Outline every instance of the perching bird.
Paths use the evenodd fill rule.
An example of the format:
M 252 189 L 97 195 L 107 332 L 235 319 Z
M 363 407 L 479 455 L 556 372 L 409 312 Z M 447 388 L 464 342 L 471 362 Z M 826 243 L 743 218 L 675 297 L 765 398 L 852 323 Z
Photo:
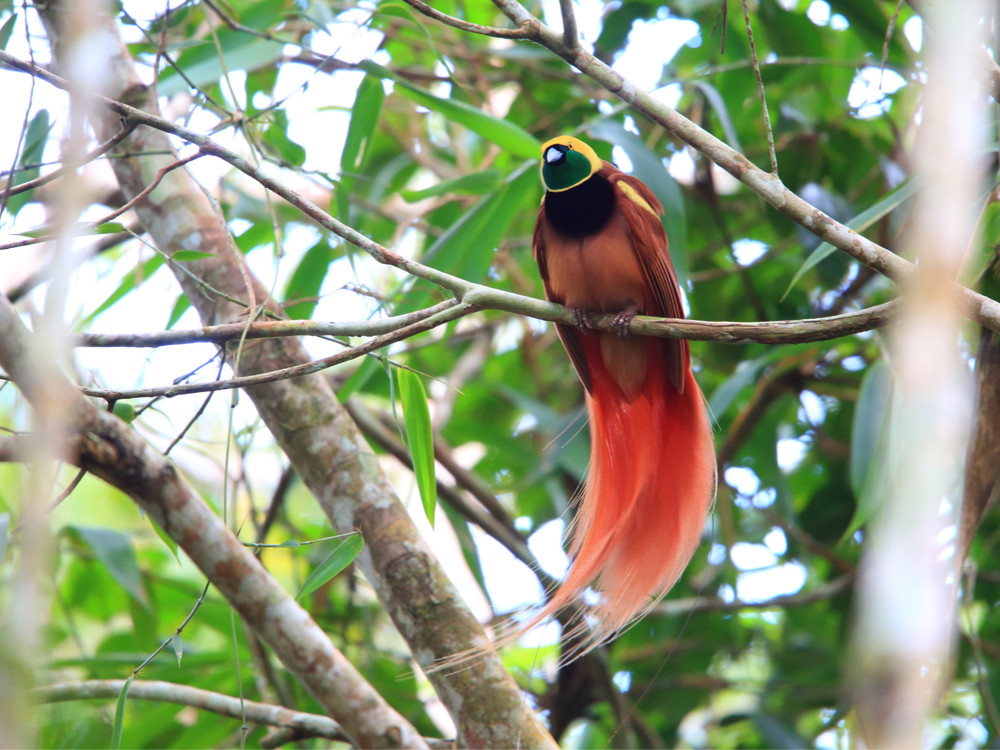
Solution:
M 541 176 L 546 192 L 537 218 L 533 246 L 547 298 L 574 310 L 578 325 L 557 324 L 558 333 L 585 388 L 591 435 L 591 464 L 572 527 L 572 564 L 566 578 L 529 626 L 562 610 L 591 585 L 601 594 L 591 621 L 592 633 L 571 659 L 612 637 L 648 611 L 677 581 L 696 549 L 715 491 L 715 455 L 706 407 L 690 367 L 688 343 L 683 340 L 624 335 L 629 321 L 637 314 L 679 318 L 684 316 L 677 278 L 669 256 L 660 203 L 644 183 L 601 160 L 590 146 L 572 136 L 559 136 L 542 145 Z M 617 313 L 614 332 L 596 331 L 587 326 L 590 313 Z

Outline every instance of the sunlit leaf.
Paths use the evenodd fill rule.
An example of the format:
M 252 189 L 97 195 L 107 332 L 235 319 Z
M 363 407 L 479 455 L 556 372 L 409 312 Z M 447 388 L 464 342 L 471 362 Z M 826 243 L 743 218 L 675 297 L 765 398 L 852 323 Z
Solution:
M 315 568 L 305 581 L 296 597 L 299 600 L 313 592 L 342 571 L 354 561 L 363 548 L 363 540 L 360 534 L 355 533 L 350 535 L 338 544 L 332 552 Z
M 406 441 L 409 449 L 418 488 L 424 510 L 432 526 L 434 525 L 437 497 L 433 437 L 427 396 L 419 375 L 405 368 L 398 368 L 396 372 L 399 397 L 403 412 L 406 429 Z

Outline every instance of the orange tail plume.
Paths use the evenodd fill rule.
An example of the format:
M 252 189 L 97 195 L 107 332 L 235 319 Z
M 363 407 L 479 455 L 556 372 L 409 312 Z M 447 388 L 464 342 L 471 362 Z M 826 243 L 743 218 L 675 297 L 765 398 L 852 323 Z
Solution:
M 689 367 L 682 394 L 672 387 L 659 341 L 648 340 L 648 365 L 643 387 L 629 399 L 606 368 L 597 336 L 584 337 L 584 348 L 593 388 L 587 399 L 592 446 L 590 470 L 572 528 L 571 550 L 574 560 L 566 578 L 547 605 L 524 627 L 529 628 L 562 610 L 592 584 L 601 596 L 593 612 L 592 630 L 575 653 L 563 655 L 571 659 L 613 637 L 646 612 L 674 586 L 697 547 L 715 492 L 715 455 L 707 412 L 702 395 Z

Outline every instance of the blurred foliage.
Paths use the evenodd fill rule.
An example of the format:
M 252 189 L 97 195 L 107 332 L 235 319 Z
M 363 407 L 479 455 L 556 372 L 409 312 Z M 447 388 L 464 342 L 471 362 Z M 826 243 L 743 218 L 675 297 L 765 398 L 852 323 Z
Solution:
M 143 76 L 159 64 L 158 93 L 172 112 L 240 148 L 361 233 L 444 271 L 519 294 L 543 295 L 529 246 L 540 192 L 536 144 L 558 133 L 575 132 L 648 182 L 667 209 L 666 224 L 693 318 L 742 321 L 816 317 L 886 301 L 894 289 L 838 252 L 806 265 L 818 242 L 662 130 L 629 113 L 608 93 L 538 46 L 473 36 L 423 18 L 399 0 L 347 5 L 321 0 L 231 0 L 226 3 L 184 3 L 155 18 L 146 4 L 124 2 L 118 17 Z M 564 746 L 847 747 L 852 715 L 841 691 L 851 610 L 851 576 L 878 491 L 868 480 L 889 398 L 881 383 L 882 338 L 868 334 L 813 345 L 692 344 L 697 377 L 714 410 L 722 469 L 714 525 L 667 604 L 620 637 L 607 651 L 607 679 L 577 671 L 589 688 L 572 694 L 571 669 L 556 677 L 554 649 L 514 648 L 509 667 L 563 733 Z M 912 70 L 916 54 L 903 31 L 920 34 L 910 7 L 885 0 L 759 0 L 752 17 L 783 182 L 842 222 L 864 214 L 906 181 L 921 80 Z M 394 347 L 390 356 L 426 379 L 434 434 L 462 456 L 475 456 L 474 470 L 528 536 L 565 513 L 587 465 L 581 388 L 550 326 L 504 313 L 485 312 Z M 204 580 L 122 496 L 88 476 L 52 515 L 52 611 L 44 638 L 50 658 L 40 682 L 126 677 L 175 631 L 198 601 Z M 578 4 L 582 25 L 599 58 L 613 64 L 627 51 L 645 56 L 644 71 L 677 109 L 766 168 L 769 155 L 739 2 L 627 0 Z M 238 246 L 296 317 L 354 318 L 416 310 L 446 298 L 440 289 L 385 269 L 227 171 L 216 192 Z M 335 547 L 330 527 L 295 478 L 279 486 L 281 458 L 246 402 L 232 434 L 219 396 L 173 454 L 179 466 L 248 541 L 257 541 L 273 494 L 279 501 L 261 558 L 293 594 Z M 189 624 L 143 671 L 140 679 L 161 679 L 317 712 L 314 702 L 248 634 L 211 589 Z M 1000 521 L 989 514 L 971 556 L 982 572 L 967 598 L 952 693 L 928 735 L 933 746 L 997 746 L 993 695 L 1000 695 L 1000 619 L 990 616 L 1000 593 L 996 543 Z M 439 735 L 428 709 L 433 696 L 365 584 L 350 568 L 303 599 L 314 617 L 384 696 L 425 734 Z M 130 239 L 91 262 L 99 282 L 80 305 L 78 326 L 101 331 L 142 287 L 153 326 L 195 325 L 189 306 L 150 249 Z M 239 722 L 177 706 L 128 700 L 124 747 L 216 747 L 240 743 Z M 110 742 L 114 701 L 59 703 L 43 708 L 38 723 L 43 747 L 104 747 Z M 402 425 L 393 379 L 383 360 L 366 359 L 334 371 L 339 390 Z M 35 178 L 38 162 L 55 154 L 62 112 L 32 105 L 17 181 Z M 134 426 L 164 448 L 186 422 L 168 404 L 134 402 Z M 505 564 L 447 507 L 476 580 L 506 578 Z M 865 233 L 893 251 L 909 206 L 903 197 L 884 207 Z M 433 7 L 475 23 L 506 26 L 508 21 L 486 0 L 439 0 Z M 696 595 L 760 602 L 784 593 L 794 596 L 771 606 L 670 610 Z M 0 465 L 0 509 L 16 521 L 23 470 Z M 4 428 L 25 429 L 26 410 L 7 387 L 0 394 Z M 159 385 L 187 372 L 153 355 L 139 382 Z M 30 223 L 39 193 L 8 201 L 3 222 Z M 385 457 L 415 516 L 424 514 L 411 477 Z M 689 35 L 674 57 L 635 39 L 650 28 L 664 40 Z M 89 363 L 82 378 L 123 388 L 113 367 Z M 15 545 L 0 563 L 0 601 L 8 609 Z M 994 240 L 997 214 L 990 211 L 983 253 Z M 246 743 L 257 746 L 266 730 L 252 727 Z M 16 11 L 0 3 L 2 28 Z

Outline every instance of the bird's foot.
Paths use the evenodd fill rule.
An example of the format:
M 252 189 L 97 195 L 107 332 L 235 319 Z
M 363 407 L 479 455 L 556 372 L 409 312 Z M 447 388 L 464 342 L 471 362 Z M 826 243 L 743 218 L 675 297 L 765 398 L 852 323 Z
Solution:
M 574 319 L 576 327 L 581 331 L 587 331 L 592 329 L 592 328 L 588 312 L 582 308 L 572 307 L 571 309 Z
M 630 308 L 617 314 L 610 323 L 610 330 L 614 332 L 621 338 L 626 338 L 630 335 L 629 326 L 633 318 L 637 315 L 637 310 Z

